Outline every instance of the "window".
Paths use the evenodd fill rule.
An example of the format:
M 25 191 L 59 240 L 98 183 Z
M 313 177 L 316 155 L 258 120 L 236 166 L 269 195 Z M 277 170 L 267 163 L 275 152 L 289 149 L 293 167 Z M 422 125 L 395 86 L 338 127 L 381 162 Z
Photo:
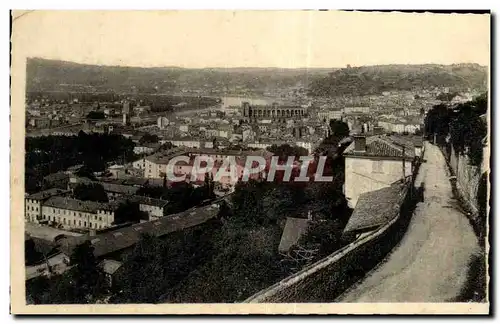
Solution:
M 86 228 L 87 224 L 86 226 L 86 221 L 84 221 L 84 225 Z
M 66 224 L 66 218 L 63 218 L 63 224 Z
M 99 220 L 100 221 L 102 221 L 102 217 L 100 215 Z
M 76 225 L 76 220 L 73 220 L 73 224 Z
M 383 173 L 383 162 L 384 161 L 378 160 L 372 162 L 372 172 L 375 173 Z
M 92 227 L 92 223 L 90 221 L 89 226 L 91 229 Z
M 82 217 L 81 211 L 79 214 L 79 217 Z
M 81 221 L 79 221 L 79 226 L 81 226 Z

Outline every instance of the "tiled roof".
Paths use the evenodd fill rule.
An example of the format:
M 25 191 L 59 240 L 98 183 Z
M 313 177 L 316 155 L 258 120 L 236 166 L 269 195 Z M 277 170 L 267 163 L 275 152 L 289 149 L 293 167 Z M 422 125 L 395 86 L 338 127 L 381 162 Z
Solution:
M 69 175 L 66 173 L 62 171 L 60 172 L 58 172 L 50 174 L 44 177 L 43 180 L 51 182 L 52 181 L 69 180 Z
M 409 148 L 414 149 L 414 147 L 422 147 L 423 143 L 423 140 L 421 136 L 411 135 L 388 135 L 387 138 L 396 143 L 401 144 L 399 145 L 404 145 Z
M 91 201 L 84 201 L 66 197 L 54 196 L 45 201 L 43 205 L 46 206 L 64 209 L 70 210 L 87 212 L 91 213 L 95 213 L 99 210 L 108 210 L 112 211 L 116 209 L 117 205 L 110 203 L 102 203 Z
M 371 136 L 366 138 L 366 149 L 363 151 L 355 151 L 355 140 L 344 152 L 345 155 L 354 156 L 366 156 L 381 157 L 402 158 L 403 154 L 403 145 L 405 148 L 405 158 L 410 159 L 414 158 L 414 148 L 404 145 L 395 142 L 388 137 L 380 135 L 381 136 Z
M 139 188 L 135 186 L 131 186 L 102 182 L 95 182 L 102 185 L 105 191 L 129 195 L 134 194 L 139 190 Z
M 58 188 L 52 188 L 47 190 L 35 193 L 27 196 L 26 198 L 36 200 L 42 200 L 47 199 L 51 197 L 59 195 L 63 195 L 69 192 L 70 191 L 60 189 Z
M 391 186 L 360 195 L 354 210 L 344 230 L 344 233 L 360 231 L 372 229 L 376 227 L 384 225 L 398 215 L 401 202 L 406 193 L 407 185 L 404 183 L 396 183 Z

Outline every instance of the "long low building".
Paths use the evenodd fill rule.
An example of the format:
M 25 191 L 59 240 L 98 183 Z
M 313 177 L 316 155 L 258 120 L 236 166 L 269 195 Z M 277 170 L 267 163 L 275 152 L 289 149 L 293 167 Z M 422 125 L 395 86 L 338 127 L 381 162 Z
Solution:
M 122 228 L 93 236 L 68 237 L 60 240 L 60 250 L 69 257 L 76 246 L 86 241 L 90 241 L 94 249 L 94 254 L 96 258 L 101 258 L 112 253 L 118 252 L 134 245 L 141 239 L 141 235 L 148 234 L 159 237 L 204 223 L 209 220 L 216 217 L 219 211 L 219 206 L 216 202 L 207 206 L 194 208 L 180 213 L 167 216 L 153 221 L 145 222 Z

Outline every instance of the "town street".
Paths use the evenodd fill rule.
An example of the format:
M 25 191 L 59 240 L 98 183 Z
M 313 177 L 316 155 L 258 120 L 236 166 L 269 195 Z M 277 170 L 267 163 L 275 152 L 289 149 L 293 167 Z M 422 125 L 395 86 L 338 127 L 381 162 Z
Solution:
M 444 157 L 438 147 L 426 142 L 424 160 L 414 186 L 418 187 L 422 184 L 424 188 L 424 201 L 418 203 L 407 232 L 400 243 L 381 264 L 364 279 L 353 287 L 339 298 L 338 302 L 443 302 L 451 300 L 459 295 L 466 282 L 469 261 L 472 255 L 479 251 L 477 239 L 465 215 L 453 206 L 457 205 L 453 197 L 447 168 Z

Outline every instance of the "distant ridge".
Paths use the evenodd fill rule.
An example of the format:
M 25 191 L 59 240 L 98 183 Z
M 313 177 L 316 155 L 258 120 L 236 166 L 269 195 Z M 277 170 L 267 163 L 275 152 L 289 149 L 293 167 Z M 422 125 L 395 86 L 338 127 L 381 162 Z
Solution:
M 29 58 L 27 62 L 27 91 L 131 91 L 131 89 L 140 93 L 160 93 L 176 91 L 184 89 L 225 89 L 233 87 L 241 87 L 251 91 L 281 89 L 294 86 L 309 87 L 311 95 L 327 95 L 376 93 L 387 90 L 402 90 L 414 87 L 437 86 L 445 86 L 462 88 L 473 87 L 486 87 L 487 68 L 473 63 L 446 65 L 431 64 L 411 65 L 398 64 L 341 68 L 310 68 L 236 67 L 185 68 L 172 66 L 164 67 L 137 67 L 94 65 L 38 58 Z

